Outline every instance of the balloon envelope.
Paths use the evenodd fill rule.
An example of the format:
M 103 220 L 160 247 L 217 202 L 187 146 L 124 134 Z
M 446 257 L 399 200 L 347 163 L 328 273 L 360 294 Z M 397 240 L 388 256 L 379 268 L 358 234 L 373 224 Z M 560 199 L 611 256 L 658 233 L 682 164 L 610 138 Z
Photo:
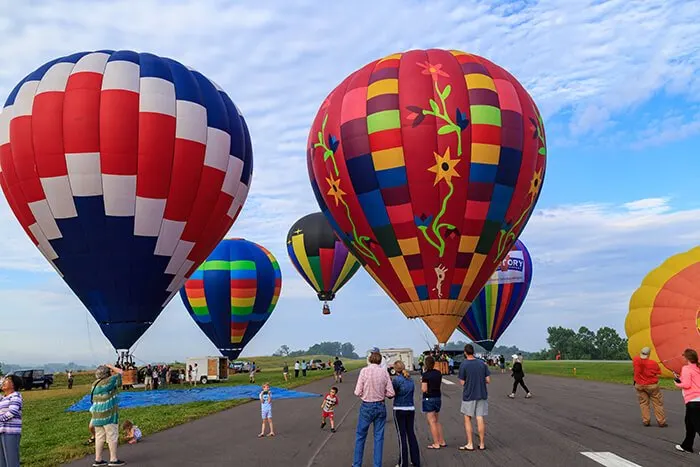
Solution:
M 458 327 L 460 331 L 477 344 L 489 351 L 491 351 L 500 337 L 513 320 L 520 309 L 528 293 L 532 277 L 532 261 L 526 246 L 518 239 L 513 248 L 503 260 L 479 294 L 474 300 Z
M 338 239 L 325 216 L 319 212 L 307 215 L 295 222 L 290 229 L 287 236 L 287 250 L 291 261 L 299 273 L 310 286 L 317 292 L 319 300 L 328 301 L 333 300 L 337 291 L 350 280 L 359 268 L 360 264 L 343 243 Z
M 310 179 L 318 202 L 336 233 L 407 317 L 422 318 L 441 342 L 446 342 L 483 286 L 515 242 L 532 213 L 539 196 L 545 170 L 546 147 L 543 123 L 532 98 L 506 70 L 477 55 L 445 50 L 416 50 L 388 56 L 358 69 L 332 91 L 321 106 L 310 130 L 307 157 Z
M 639 287 L 630 298 L 629 310 L 625 323 L 625 329 L 628 339 L 628 350 L 631 357 L 639 355 L 643 347 L 649 347 L 651 351 L 650 357 L 665 367 L 664 374 L 669 377 L 672 371 L 679 373 L 685 362 L 681 356 L 686 348 L 700 349 L 700 287 L 700 246 L 686 252 L 670 257 L 646 276 Z
M 114 347 L 127 350 L 143 334 L 190 275 L 231 227 L 247 196 L 253 165 L 250 137 L 245 122 L 230 98 L 206 77 L 173 60 L 149 54 L 126 51 L 81 52 L 50 61 L 24 78 L 11 92 L 0 114 L 0 184 L 9 204 L 28 236 L 88 309 Z
M 256 243 L 243 239 L 224 239 L 214 250 L 209 257 L 195 272 L 180 291 L 180 295 L 187 310 L 198 325 L 220 352 L 230 359 L 235 359 L 263 326 L 276 306 L 281 290 L 281 274 L 278 262 L 270 252 Z

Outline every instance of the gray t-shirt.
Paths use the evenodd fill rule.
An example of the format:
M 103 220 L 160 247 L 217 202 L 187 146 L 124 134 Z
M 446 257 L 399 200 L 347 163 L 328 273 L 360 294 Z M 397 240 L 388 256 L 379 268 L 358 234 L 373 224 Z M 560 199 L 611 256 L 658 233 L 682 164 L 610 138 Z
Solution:
M 486 377 L 490 375 L 490 371 L 486 363 L 478 359 L 469 360 L 465 359 L 461 364 L 459 370 L 459 379 L 465 382 L 463 388 L 463 401 L 486 400 L 488 397 Z

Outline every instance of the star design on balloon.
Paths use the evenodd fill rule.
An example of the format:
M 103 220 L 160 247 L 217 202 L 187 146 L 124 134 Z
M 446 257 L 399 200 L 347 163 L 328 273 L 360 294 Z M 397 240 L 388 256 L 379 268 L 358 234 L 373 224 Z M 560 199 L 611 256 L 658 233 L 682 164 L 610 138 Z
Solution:
M 330 178 L 326 178 L 330 188 L 327 194 L 333 196 L 336 206 L 340 203 L 344 203 L 343 196 L 347 194 L 347 193 L 343 191 L 340 187 L 340 179 L 335 179 L 331 173 Z
M 298 235 L 302 233 L 303 232 L 302 229 L 298 229 L 300 228 L 296 229 L 293 233 L 294 235 Z
M 534 173 L 530 185 L 529 194 L 534 198 L 532 199 L 536 198 L 541 188 L 542 181 L 543 175 L 543 168 L 540 168 L 540 170 Z
M 461 161 L 458 159 L 451 159 L 449 146 L 446 150 L 444 155 L 440 155 L 439 153 L 434 153 L 436 164 L 428 169 L 430 171 L 436 174 L 434 185 L 438 185 L 439 181 L 444 179 L 450 185 L 452 181 L 452 177 L 460 177 L 459 173 L 456 171 L 455 167 Z

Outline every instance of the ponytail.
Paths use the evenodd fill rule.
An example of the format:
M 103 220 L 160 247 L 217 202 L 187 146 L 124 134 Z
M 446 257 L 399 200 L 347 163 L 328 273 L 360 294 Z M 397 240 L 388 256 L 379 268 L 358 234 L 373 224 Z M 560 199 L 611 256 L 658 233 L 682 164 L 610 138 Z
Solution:
M 410 379 L 410 374 L 406 369 L 405 365 L 402 360 L 397 360 L 394 364 L 394 368 L 397 373 L 397 374 L 401 374 L 404 378 Z

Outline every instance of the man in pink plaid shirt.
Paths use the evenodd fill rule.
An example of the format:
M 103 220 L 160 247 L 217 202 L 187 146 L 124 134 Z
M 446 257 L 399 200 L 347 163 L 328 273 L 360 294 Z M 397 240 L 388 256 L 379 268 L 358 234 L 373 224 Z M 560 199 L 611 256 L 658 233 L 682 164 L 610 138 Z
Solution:
M 381 467 L 383 450 L 384 430 L 387 415 L 385 403 L 385 398 L 393 398 L 395 393 L 387 370 L 381 368 L 382 357 L 375 347 L 370 355 L 368 366 L 361 370 L 354 393 L 362 399 L 356 434 L 356 441 L 354 453 L 353 467 L 361 467 L 364 453 L 364 447 L 370 425 L 374 424 L 374 444 L 373 463 L 374 467 Z

